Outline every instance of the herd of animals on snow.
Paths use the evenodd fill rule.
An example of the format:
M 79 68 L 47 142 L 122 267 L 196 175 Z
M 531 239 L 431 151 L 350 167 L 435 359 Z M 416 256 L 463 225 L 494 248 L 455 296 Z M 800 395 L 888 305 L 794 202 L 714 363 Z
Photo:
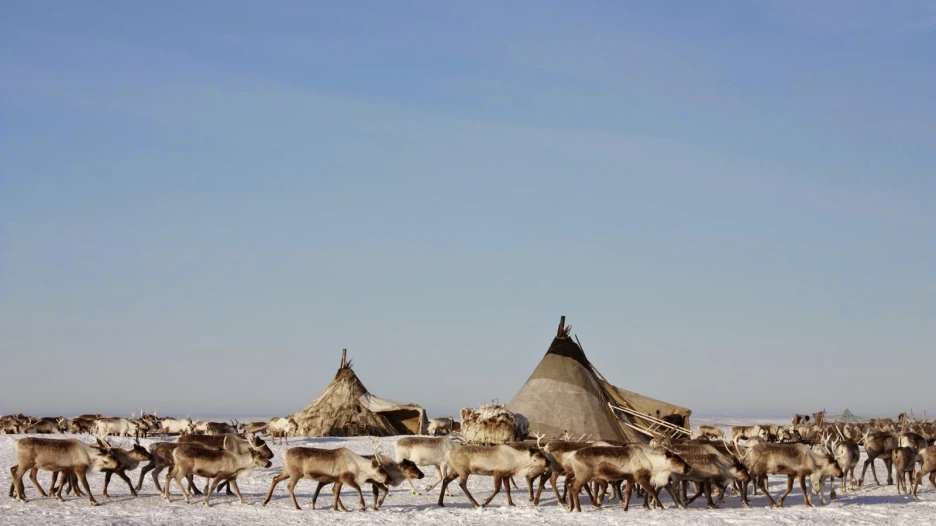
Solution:
M 283 453 L 282 472 L 274 477 L 262 505 L 267 505 L 277 484 L 285 480 L 294 507 L 300 509 L 294 490 L 301 478 L 316 480 L 312 508 L 323 486 L 333 484 L 333 509 L 347 512 L 338 495 L 345 484 L 356 491 L 362 509 L 366 508 L 361 486 L 371 485 L 375 511 L 383 504 L 390 487 L 408 483 L 414 494 L 418 493 L 411 480 L 425 477 L 419 466 L 435 468 L 436 482 L 426 490 L 439 486 L 438 505 L 442 507 L 454 479 L 473 506 L 486 506 L 504 487 L 508 505 L 513 505 L 510 489 L 515 477 L 526 480 L 530 502 L 537 506 L 548 480 L 558 503 L 572 511 L 581 511 L 580 500 L 583 491 L 595 507 L 617 498 L 626 512 L 634 488 L 646 507 L 663 508 L 661 489 L 682 509 L 704 494 L 708 508 L 718 507 L 730 493 L 746 507 L 759 490 L 772 506 L 782 506 L 797 480 L 807 506 L 813 506 L 813 494 L 825 505 L 824 482 L 829 478 L 829 499 L 836 499 L 836 482 L 842 494 L 863 485 L 869 466 L 875 483 L 880 485 L 874 460 L 883 461 L 889 486 L 897 479 L 896 492 L 916 497 L 924 476 L 936 487 L 936 421 L 900 416 L 896 419 L 873 419 L 865 423 L 825 422 L 824 411 L 812 416 L 794 415 L 790 426 L 758 425 L 732 427 L 727 437 L 720 427 L 700 426 L 696 438 L 658 437 L 643 445 L 589 441 L 587 437 L 528 437 L 497 444 L 469 443 L 452 418 L 430 420 L 431 436 L 406 436 L 395 440 L 395 455 L 382 454 L 379 442 L 374 438 L 374 455 L 361 456 L 345 448 L 292 447 Z M 87 479 L 88 472 L 104 472 L 103 497 L 115 473 L 136 497 L 149 473 L 158 492 L 169 502 L 173 481 L 188 503 L 192 493 L 205 495 L 203 503 L 208 507 L 212 493 L 225 487 L 243 502 L 236 479 L 248 476 L 255 467 L 270 467 L 274 454 L 262 437 L 284 441 L 303 432 L 293 418 L 275 418 L 267 422 L 207 422 L 161 417 L 143 412 L 139 417 L 113 418 L 94 413 L 73 418 L 38 418 L 17 414 L 0 417 L 0 434 L 87 434 L 93 436 L 93 444 L 77 438 L 42 438 L 29 435 L 14 442 L 17 464 L 11 467 L 10 497 L 26 502 L 23 478 L 27 473 L 39 494 L 63 499 L 63 490 L 97 504 Z M 470 475 L 493 477 L 493 491 L 480 505 L 466 486 Z M 767 476 L 786 475 L 786 492 L 776 500 L 768 491 Z M 140 436 L 177 436 L 174 440 L 154 443 L 147 449 L 138 444 Z M 108 443 L 108 436 L 136 437 L 132 448 L 124 449 Z M 37 470 L 53 472 L 48 494 L 38 482 Z M 209 479 L 202 491 L 194 485 L 194 476 Z M 142 465 L 136 485 L 126 474 Z M 866 456 L 858 477 L 854 476 L 863 449 Z M 162 487 L 158 475 L 167 470 Z

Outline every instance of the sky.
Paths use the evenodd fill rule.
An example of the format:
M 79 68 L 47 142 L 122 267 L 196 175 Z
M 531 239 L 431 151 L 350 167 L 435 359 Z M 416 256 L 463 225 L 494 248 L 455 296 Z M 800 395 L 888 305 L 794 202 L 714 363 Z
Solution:
M 0 413 L 65 414 L 158 410 L 160 415 L 285 415 L 307 406 L 334 376 L 344 347 L 368 390 L 390 400 L 421 403 L 433 417 L 514 396 L 542 358 L 564 314 L 594 365 L 616 385 L 711 415 L 762 416 L 849 409 L 859 416 L 894 416 L 905 409 L 936 414 L 936 232 L 936 3 L 863 1 L 469 2 L 38 1 L 0 4 Z

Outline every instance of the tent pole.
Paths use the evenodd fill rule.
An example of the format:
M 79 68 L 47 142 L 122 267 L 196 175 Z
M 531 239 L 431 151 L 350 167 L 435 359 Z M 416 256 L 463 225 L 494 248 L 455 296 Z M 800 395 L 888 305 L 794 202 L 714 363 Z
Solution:
M 344 368 L 346 364 L 346 353 L 347 349 L 342 349 L 341 366 L 341 368 Z

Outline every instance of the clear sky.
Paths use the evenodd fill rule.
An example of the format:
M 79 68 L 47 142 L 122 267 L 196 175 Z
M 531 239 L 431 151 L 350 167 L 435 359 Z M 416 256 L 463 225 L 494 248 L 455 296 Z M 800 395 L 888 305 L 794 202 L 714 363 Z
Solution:
M 366 386 L 382 398 L 422 403 L 436 417 L 496 398 L 509 402 L 542 357 L 564 313 L 596 366 L 615 384 L 710 415 L 776 415 L 848 408 L 860 415 L 893 415 L 902 410 L 936 413 L 936 7 L 933 2 L 824 1 L 472 2 L 38 1 L 0 3 L 0 410 L 63 414 L 152 410 L 165 414 L 285 415 L 309 404 L 334 376 L 344 346 Z

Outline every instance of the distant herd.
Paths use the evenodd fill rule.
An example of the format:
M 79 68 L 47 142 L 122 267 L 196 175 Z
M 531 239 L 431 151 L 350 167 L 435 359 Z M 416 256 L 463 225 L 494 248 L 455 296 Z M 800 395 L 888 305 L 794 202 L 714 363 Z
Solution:
M 611 443 L 580 438 L 535 436 L 523 441 L 494 444 L 468 444 L 448 418 L 436 422 L 431 431 L 444 436 L 409 436 L 396 439 L 394 457 L 381 453 L 379 440 L 373 439 L 374 455 L 361 456 L 345 448 L 290 447 L 282 455 L 282 471 L 274 477 L 262 505 L 267 505 L 276 486 L 285 480 L 293 507 L 300 509 L 294 489 L 302 478 L 317 481 L 312 501 L 313 509 L 321 488 L 333 484 L 333 510 L 347 511 L 339 496 L 344 485 L 356 491 L 361 509 L 367 508 L 361 486 L 371 486 L 375 511 L 381 507 L 391 488 L 407 482 L 414 494 L 419 494 L 412 481 L 425 477 L 419 467 L 434 467 L 437 480 L 425 490 L 440 486 L 437 505 L 442 506 L 454 480 L 474 506 L 487 506 L 503 487 L 509 506 L 514 505 L 510 489 L 520 477 L 526 481 L 530 502 L 537 506 L 548 481 L 559 505 L 578 512 L 583 491 L 594 507 L 617 498 L 626 511 L 635 489 L 646 507 L 663 508 L 662 489 L 682 509 L 704 494 L 708 508 L 716 508 L 732 493 L 746 508 L 759 489 L 773 506 L 782 506 L 797 481 L 807 506 L 812 506 L 814 495 L 825 505 L 824 481 L 830 478 L 829 499 L 836 499 L 836 478 L 842 493 L 863 485 L 868 467 L 879 486 L 874 460 L 883 461 L 889 486 L 897 479 L 897 493 L 916 497 L 924 476 L 936 489 L 936 422 L 901 416 L 896 419 L 877 419 L 864 423 L 826 422 L 824 411 L 810 416 L 795 414 L 790 426 L 758 425 L 732 427 L 728 438 L 718 426 L 700 426 L 696 438 L 658 435 L 647 443 Z M 192 494 L 203 494 L 206 507 L 214 491 L 224 489 L 244 503 L 237 482 L 258 467 L 270 468 L 274 454 L 261 436 L 286 441 L 297 434 L 298 424 L 288 417 L 258 423 L 206 422 L 169 418 L 143 413 L 138 417 L 116 418 L 95 414 L 72 417 L 35 418 L 17 414 L 0 417 L 0 434 L 93 434 L 93 444 L 74 438 L 46 438 L 27 436 L 14 441 L 17 464 L 11 467 L 10 497 L 26 502 L 23 478 L 27 474 L 41 496 L 55 495 L 60 501 L 64 492 L 86 497 L 97 505 L 86 476 L 90 472 L 104 472 L 103 497 L 114 474 L 124 481 L 136 497 L 148 472 L 163 499 L 170 501 L 173 481 L 188 503 Z M 155 442 L 147 450 L 136 440 L 129 450 L 110 444 L 107 436 L 153 436 L 178 436 L 173 442 Z M 479 504 L 466 484 L 470 475 L 493 477 L 493 492 Z M 787 489 L 777 500 L 768 491 L 768 475 L 786 475 Z M 48 491 L 39 485 L 38 470 L 53 472 Z M 866 456 L 858 479 L 854 473 L 863 449 Z M 194 485 L 195 476 L 208 479 L 203 491 Z M 140 467 L 135 486 L 126 473 Z M 164 484 L 161 488 L 158 475 L 167 470 Z

